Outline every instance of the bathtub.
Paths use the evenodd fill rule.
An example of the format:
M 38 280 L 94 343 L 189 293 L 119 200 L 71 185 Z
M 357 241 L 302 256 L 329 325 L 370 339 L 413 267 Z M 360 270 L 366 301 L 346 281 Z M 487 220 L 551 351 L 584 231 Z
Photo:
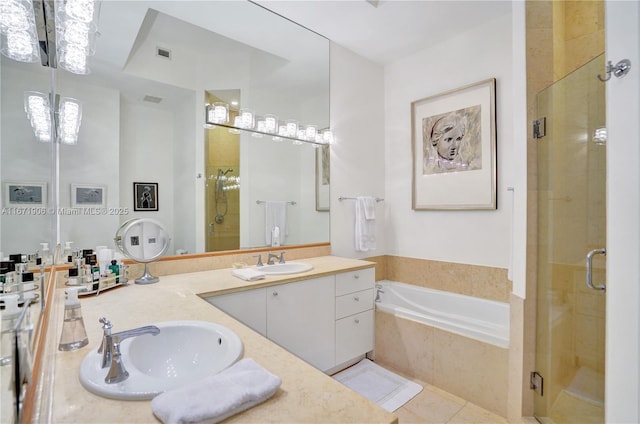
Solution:
M 509 305 L 506 303 L 473 297 L 386 280 L 377 282 L 383 292 L 379 293 L 380 301 L 375 303 L 377 309 L 401 317 L 429 325 L 464 336 L 505 348 L 509 348 Z

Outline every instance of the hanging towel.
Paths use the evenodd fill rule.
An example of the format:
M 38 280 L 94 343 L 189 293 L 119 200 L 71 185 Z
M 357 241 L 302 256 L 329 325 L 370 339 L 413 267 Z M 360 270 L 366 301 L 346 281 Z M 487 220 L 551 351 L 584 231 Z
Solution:
M 375 199 L 371 197 L 357 197 L 355 204 L 355 245 L 356 251 L 362 251 L 364 252 L 376 249 L 375 225 Z M 367 218 L 367 214 L 370 218 Z
M 287 201 L 265 201 L 265 241 L 268 246 L 272 245 L 272 232 L 275 227 L 279 227 L 279 244 L 284 244 L 287 233 L 287 221 L 286 217 L 287 207 Z
M 273 396 L 281 384 L 281 379 L 266 370 L 250 358 L 245 358 L 219 373 L 192 384 L 162 393 L 154 398 L 151 403 L 152 410 L 156 417 L 166 424 L 201 423 L 199 422 L 216 423 L 261 403 Z

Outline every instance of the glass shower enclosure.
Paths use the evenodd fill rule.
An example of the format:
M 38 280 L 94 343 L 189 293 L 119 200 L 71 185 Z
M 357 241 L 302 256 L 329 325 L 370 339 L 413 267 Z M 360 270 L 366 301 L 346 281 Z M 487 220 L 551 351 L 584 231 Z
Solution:
M 540 125 L 540 131 L 545 135 L 537 139 L 538 165 L 538 267 L 536 351 L 536 371 L 543 380 L 542 391 L 535 395 L 535 417 L 542 423 L 604 423 L 605 290 L 606 194 L 606 167 L 605 84 L 596 77 L 604 70 L 604 56 L 599 56 L 538 94 L 537 98 L 539 123 L 544 117 L 544 125 Z M 588 287 L 587 276 L 593 287 Z

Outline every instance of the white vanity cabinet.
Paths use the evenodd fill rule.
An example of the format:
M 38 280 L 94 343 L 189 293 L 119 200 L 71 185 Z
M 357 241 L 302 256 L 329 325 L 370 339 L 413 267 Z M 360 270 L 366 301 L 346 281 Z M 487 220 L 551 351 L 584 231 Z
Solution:
M 266 337 L 267 335 L 267 319 L 266 292 L 267 288 L 257 288 L 248 290 L 241 291 L 205 298 L 206 301 L 217 307 L 224 312 Z
M 339 365 L 365 354 L 374 349 L 374 295 L 375 273 L 374 268 L 368 268 L 271 286 L 239 291 L 232 293 L 209 297 L 205 300 L 322 371 L 328 371 Z
M 329 276 L 279 285 L 267 288 L 267 337 L 274 342 L 308 362 L 320 370 L 326 370 L 334 366 L 335 313 L 334 276 Z
M 335 364 L 339 365 L 374 349 L 374 297 L 375 271 L 372 267 L 368 269 L 336 274 L 336 319 L 335 323 L 336 335 Z

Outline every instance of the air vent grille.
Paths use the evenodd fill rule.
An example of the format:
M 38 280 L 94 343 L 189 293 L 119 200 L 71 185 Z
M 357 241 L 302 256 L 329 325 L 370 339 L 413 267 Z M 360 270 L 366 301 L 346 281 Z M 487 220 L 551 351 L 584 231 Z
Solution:
M 156 52 L 157 56 L 165 58 L 171 60 L 171 50 L 165 48 L 159 47 L 158 46 Z
M 161 102 L 163 99 L 159 97 L 149 95 L 145 95 L 143 99 L 145 102 L 156 103 L 156 104 Z

